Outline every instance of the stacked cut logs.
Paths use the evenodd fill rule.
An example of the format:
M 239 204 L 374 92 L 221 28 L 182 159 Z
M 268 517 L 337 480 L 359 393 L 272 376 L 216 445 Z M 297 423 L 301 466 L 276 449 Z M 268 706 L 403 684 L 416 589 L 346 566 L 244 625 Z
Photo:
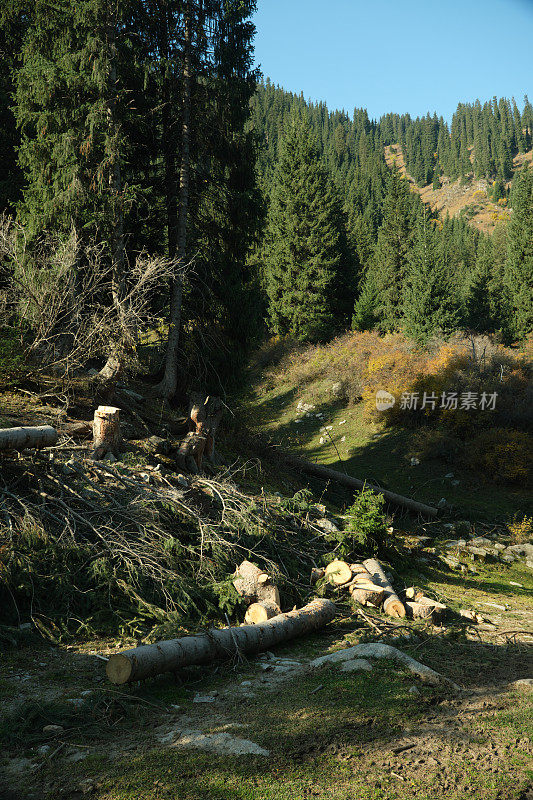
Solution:
M 374 559 L 367 559 L 361 563 L 349 564 L 342 560 L 336 559 L 329 564 L 324 571 L 323 576 L 330 583 L 337 588 L 347 590 L 354 601 L 361 605 L 378 608 L 382 607 L 384 612 L 389 616 L 396 618 L 430 619 L 434 622 L 440 622 L 446 611 L 446 606 L 413 590 L 407 590 L 406 595 L 407 599 L 404 604 L 397 594 L 379 562 Z M 323 577 L 315 571 L 312 579 Z
M 249 605 L 245 617 L 245 624 L 255 624 L 268 620 L 281 613 L 279 590 L 273 583 L 270 575 L 251 562 L 245 560 L 239 565 L 233 584 L 237 591 Z

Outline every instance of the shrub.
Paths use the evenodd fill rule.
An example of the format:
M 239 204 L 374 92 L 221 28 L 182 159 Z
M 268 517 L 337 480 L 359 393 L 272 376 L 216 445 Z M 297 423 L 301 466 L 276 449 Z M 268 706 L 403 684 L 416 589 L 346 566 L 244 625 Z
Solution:
M 533 517 L 524 516 L 520 521 L 515 517 L 512 524 L 508 525 L 511 536 L 512 543 L 517 544 L 522 544 L 531 541 L 533 538 Z
M 533 436 L 525 432 L 501 428 L 494 428 L 480 433 L 468 443 L 465 453 L 465 462 L 471 468 L 476 470 L 481 478 L 511 484 L 530 484 L 533 477 Z
M 346 522 L 344 530 L 331 535 L 341 544 L 336 553 L 341 557 L 350 557 L 354 555 L 357 548 L 376 552 L 379 544 L 383 542 L 386 531 L 386 518 L 383 512 L 384 498 L 382 494 L 378 494 L 369 489 L 365 488 L 357 494 L 353 504 L 346 510 L 345 517 Z

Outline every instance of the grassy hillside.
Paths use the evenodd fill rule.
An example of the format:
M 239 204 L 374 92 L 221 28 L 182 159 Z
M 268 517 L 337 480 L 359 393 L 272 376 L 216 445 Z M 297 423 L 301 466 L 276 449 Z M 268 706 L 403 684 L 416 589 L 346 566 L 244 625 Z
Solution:
M 425 203 L 429 204 L 443 218 L 448 215 L 452 217 L 462 215 L 476 229 L 491 234 L 497 224 L 508 222 L 511 211 L 506 206 L 505 202 L 493 202 L 489 197 L 490 183 L 485 179 L 473 179 L 466 184 L 459 179 L 452 180 L 446 176 L 441 176 L 441 189 L 433 189 L 432 183 L 420 188 L 407 172 L 403 153 L 400 144 L 385 146 L 385 158 L 389 167 L 395 166 L 409 180 L 412 191 L 417 193 Z M 523 154 L 517 154 L 513 160 L 513 167 L 516 171 L 526 163 L 531 163 L 533 158 L 533 150 Z

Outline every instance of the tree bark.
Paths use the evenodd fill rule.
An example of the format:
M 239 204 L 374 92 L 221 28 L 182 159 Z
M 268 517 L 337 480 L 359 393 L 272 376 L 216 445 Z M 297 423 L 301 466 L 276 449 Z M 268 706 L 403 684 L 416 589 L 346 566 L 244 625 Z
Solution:
M 52 426 L 39 426 L 35 427 L 25 426 L 0 430 L 0 451 L 4 451 L 15 450 L 20 451 L 29 448 L 38 448 L 55 445 L 58 439 L 58 433 Z
M 408 617 L 415 619 L 430 619 L 435 623 L 441 622 L 447 611 L 447 607 L 443 604 L 426 597 L 421 597 L 415 601 L 406 601 L 405 605 Z
M 120 409 L 110 406 L 99 406 L 94 415 L 93 432 L 93 458 L 100 459 L 110 452 L 117 458 L 121 448 L 122 440 L 120 426 Z
M 385 597 L 385 589 L 369 581 L 364 583 L 352 583 L 347 587 L 352 599 L 363 605 L 369 604 L 376 607 L 380 607 Z
M 387 579 L 379 562 L 373 559 L 368 559 L 363 562 L 363 566 L 368 570 L 371 575 L 373 582 L 385 590 L 386 597 L 383 604 L 383 611 L 390 616 L 395 617 L 402 618 L 406 616 L 406 611 L 403 604 L 395 593 L 391 585 Z
M 395 505 L 399 505 L 429 517 L 436 517 L 439 511 L 435 508 L 375 486 L 365 481 L 343 474 L 336 470 L 313 463 L 292 455 L 284 455 L 286 463 L 306 473 L 325 480 L 333 480 L 351 489 L 359 490 L 365 488 L 370 489 L 375 492 L 382 494 L 387 501 Z
M 190 107 L 191 85 L 191 43 L 192 35 L 191 2 L 187 0 L 185 13 L 182 96 L 183 102 L 181 140 L 181 160 L 179 182 L 179 194 L 177 236 L 177 259 L 178 273 L 172 282 L 169 328 L 164 377 L 156 389 L 167 401 L 176 393 L 178 378 L 178 364 L 183 288 L 183 270 L 187 262 L 187 231 L 189 188 L 190 156 Z
M 111 682 L 119 685 L 168 672 L 173 672 L 188 665 L 209 663 L 217 659 L 227 659 L 242 653 L 259 652 L 270 648 L 281 642 L 309 633 L 322 627 L 333 620 L 336 612 L 333 602 L 323 599 L 315 599 L 301 609 L 282 614 L 260 624 L 209 630 L 204 634 L 161 642 L 136 648 L 111 656 L 106 666 L 106 674 Z

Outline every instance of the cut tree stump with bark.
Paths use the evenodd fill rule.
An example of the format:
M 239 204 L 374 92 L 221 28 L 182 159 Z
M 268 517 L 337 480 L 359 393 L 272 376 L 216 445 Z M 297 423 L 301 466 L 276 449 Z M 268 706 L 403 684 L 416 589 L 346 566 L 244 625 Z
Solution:
M 258 652 L 270 649 L 277 644 L 317 630 L 333 620 L 336 610 L 333 602 L 323 599 L 316 599 L 300 609 L 280 614 L 260 624 L 209 630 L 204 634 L 160 642 L 131 649 L 111 656 L 106 666 L 106 675 L 112 683 L 119 685 L 168 672 L 174 672 L 185 666 L 209 663 L 217 659 L 228 659 L 244 653 Z
M 325 578 L 331 583 L 337 586 L 341 586 L 350 582 L 352 578 L 352 571 L 349 565 L 344 560 L 336 559 L 325 568 Z
M 407 612 L 407 616 L 413 619 L 430 619 L 435 623 L 441 622 L 447 611 L 447 606 L 428 597 L 422 596 L 416 600 L 410 601 L 406 601 L 405 605 Z
M 257 624 L 268 620 L 280 614 L 281 610 L 279 606 L 272 602 L 266 601 L 259 602 L 253 603 L 247 609 L 244 620 L 246 624 Z
M 357 601 L 360 605 L 371 605 L 375 607 L 380 607 L 385 597 L 385 589 L 369 581 L 367 582 L 352 583 L 348 586 L 348 590 L 353 600 Z
M 58 432 L 51 426 L 24 426 L 0 430 L 0 451 L 8 451 L 12 450 L 21 451 L 27 448 L 40 448 L 55 445 L 58 439 Z
M 179 468 L 196 474 L 201 471 L 204 457 L 214 463 L 215 455 L 215 441 L 216 433 L 224 411 L 224 406 L 221 400 L 217 397 L 198 394 L 192 394 L 187 422 L 189 431 L 182 441 L 177 456 L 177 464 Z
M 270 576 L 264 571 L 251 562 L 245 560 L 237 568 L 237 575 L 233 582 L 236 591 L 250 603 L 266 601 L 280 607 L 280 597 L 278 588 L 273 584 Z
M 107 453 L 111 453 L 118 458 L 121 449 L 122 441 L 120 426 L 120 409 L 112 406 L 99 406 L 95 412 L 93 426 L 93 458 L 96 460 L 102 459 Z
M 363 566 L 367 569 L 371 576 L 373 582 L 384 589 L 386 597 L 383 603 L 383 609 L 385 613 L 392 617 L 402 618 L 406 616 L 406 609 L 401 601 L 394 591 L 391 584 L 387 579 L 383 570 L 379 562 L 374 559 L 368 559 L 363 562 Z

